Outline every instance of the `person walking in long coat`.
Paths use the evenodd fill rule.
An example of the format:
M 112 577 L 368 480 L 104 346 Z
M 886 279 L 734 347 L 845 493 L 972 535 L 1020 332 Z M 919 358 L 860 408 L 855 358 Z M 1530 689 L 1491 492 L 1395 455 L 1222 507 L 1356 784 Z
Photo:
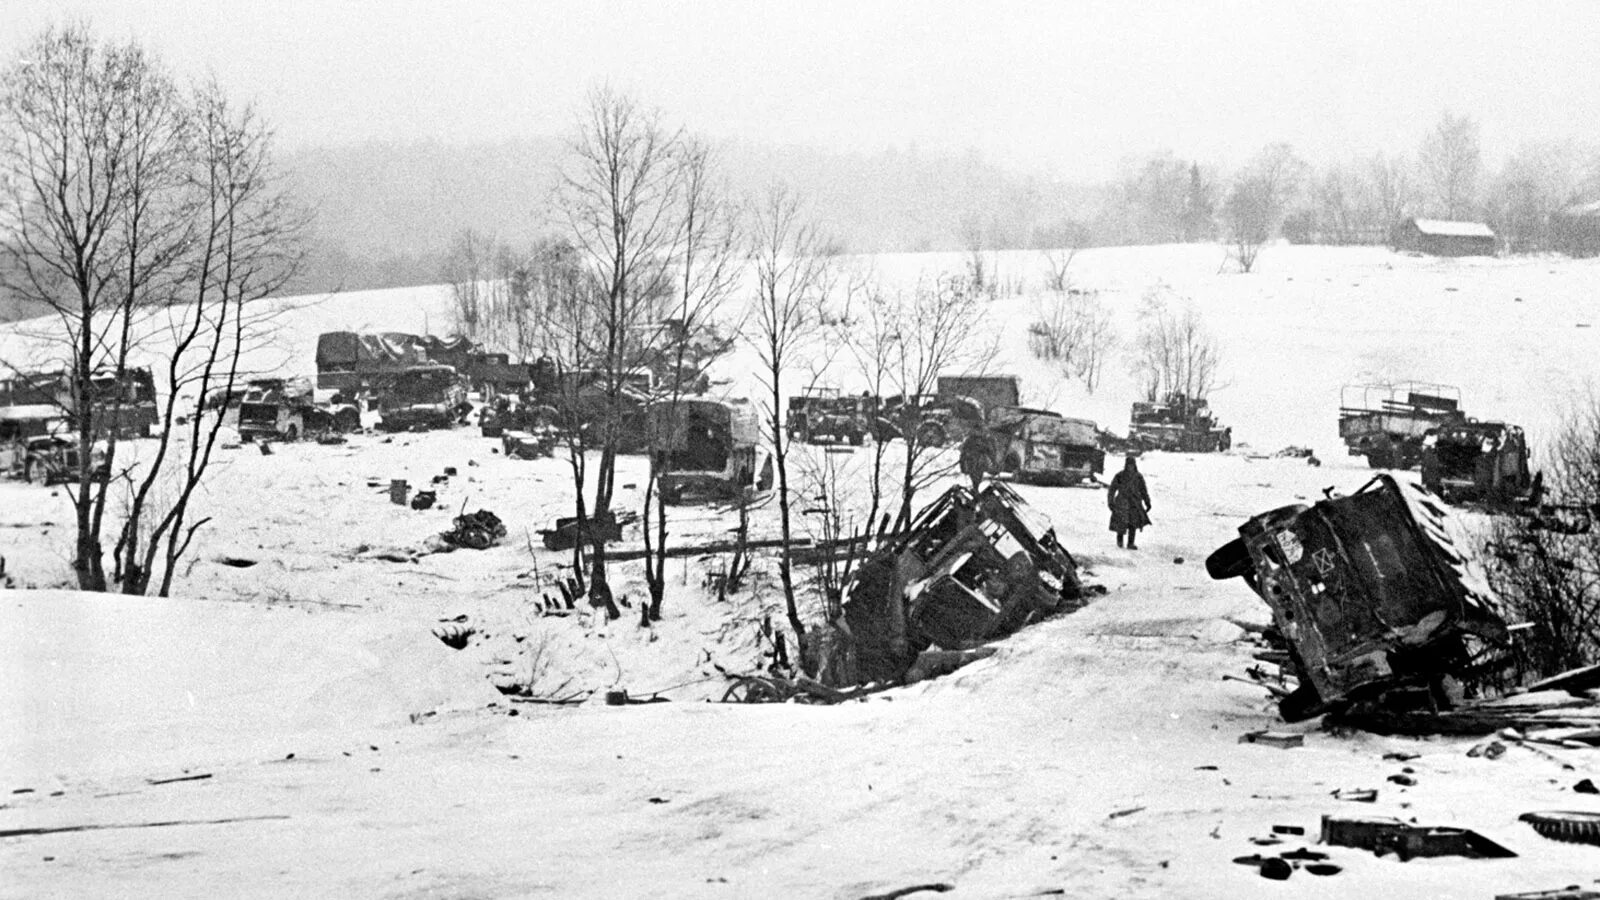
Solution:
M 1138 470 L 1134 456 L 1130 455 L 1126 457 L 1124 469 L 1115 475 L 1110 484 L 1108 494 L 1108 505 L 1111 511 L 1110 530 L 1117 533 L 1117 545 L 1123 548 L 1125 536 L 1127 549 L 1137 549 L 1136 538 L 1138 530 L 1151 524 L 1148 515 L 1151 503 L 1145 480 Z

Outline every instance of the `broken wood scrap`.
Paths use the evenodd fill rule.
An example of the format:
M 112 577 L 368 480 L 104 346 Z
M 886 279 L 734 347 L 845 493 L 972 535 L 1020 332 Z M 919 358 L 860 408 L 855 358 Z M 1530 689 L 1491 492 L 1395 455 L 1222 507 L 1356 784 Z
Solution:
M 168 820 L 164 821 L 121 823 L 97 823 L 63 826 L 12 829 L 0 830 L 0 838 L 37 836 L 49 834 L 104 830 L 168 827 L 188 825 L 209 825 L 230 824 L 255 821 L 288 820 L 289 815 L 273 814 L 215 819 Z
M 204 780 L 209 779 L 213 777 L 212 773 L 198 773 L 158 779 L 146 779 L 146 783 L 153 786 L 181 782 Z
M 1330 714 L 1324 722 L 1329 725 L 1348 727 L 1379 734 L 1414 736 L 1437 735 L 1466 736 L 1483 736 L 1493 734 L 1507 728 L 1600 728 L 1600 708 L 1590 703 L 1579 703 L 1567 706 L 1513 705 L 1479 705 L 1441 712 L 1364 710 Z
M 720 541 L 697 545 L 667 548 L 664 555 L 669 558 L 687 557 L 731 552 L 741 549 L 765 549 L 785 546 L 783 539 L 763 539 L 740 542 L 736 541 Z M 649 555 L 649 551 L 642 549 L 613 551 L 607 554 L 610 559 L 618 562 L 642 559 Z M 794 538 L 787 543 L 791 548 L 811 546 L 812 542 L 810 538 Z

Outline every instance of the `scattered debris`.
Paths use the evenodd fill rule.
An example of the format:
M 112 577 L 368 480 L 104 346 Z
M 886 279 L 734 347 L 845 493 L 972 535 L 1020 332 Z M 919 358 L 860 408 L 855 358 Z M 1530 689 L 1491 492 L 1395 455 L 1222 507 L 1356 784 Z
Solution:
M 409 492 L 409 485 L 405 479 L 393 479 L 390 483 L 389 492 L 390 502 L 397 505 L 406 505 Z
M 1518 820 L 1528 823 L 1541 835 L 1552 840 L 1600 845 L 1600 813 L 1585 811 L 1541 811 L 1526 813 L 1520 816 Z
M 1248 732 L 1240 737 L 1239 743 L 1258 743 L 1286 749 L 1303 746 L 1304 734 L 1269 731 L 1258 731 Z
M 223 565 L 236 568 L 249 568 L 258 564 L 258 561 L 246 558 L 228 557 L 219 557 L 216 561 Z M 3 566 L 0 566 L 0 572 L 3 572 Z
M 1332 791 L 1332 796 L 1336 799 L 1346 801 L 1371 803 L 1376 801 L 1378 794 L 1377 790 L 1368 788 L 1354 789 L 1345 788 Z
M 1597 787 L 1591 779 L 1585 778 L 1574 785 L 1573 790 L 1578 793 L 1595 794 L 1600 794 L 1600 787 Z
M 1600 892 L 1583 889 L 1578 885 L 1570 885 L 1564 888 L 1549 890 L 1496 895 L 1494 900 L 1600 900 Z
M 215 819 L 175 820 L 144 822 L 76 825 L 34 828 L 24 828 L 0 830 L 0 839 L 16 837 L 38 836 L 47 834 L 66 833 L 99 830 L 149 828 L 194 825 L 232 824 L 241 822 L 287 820 L 289 815 L 271 814 Z
M 1324 815 L 1322 821 L 1321 843 L 1333 846 L 1348 846 L 1372 851 L 1380 856 L 1393 851 L 1403 862 L 1416 857 L 1459 856 L 1474 858 L 1507 858 L 1517 856 L 1512 851 L 1470 830 L 1451 827 L 1419 826 L 1391 818 L 1346 818 Z
M 1273 834 L 1294 835 L 1305 835 L 1305 830 L 1304 826 L 1281 825 L 1274 825 L 1271 830 Z
M 460 515 L 455 518 L 452 529 L 439 535 L 449 545 L 481 550 L 487 549 L 499 539 L 505 537 L 507 533 L 506 527 L 496 515 L 487 510 L 481 509 L 474 513 Z
M 449 647 L 458 650 L 464 649 L 469 643 L 471 637 L 477 633 L 475 628 L 456 625 L 450 625 L 434 630 L 433 634 Z
M 153 786 L 172 783 L 203 780 L 209 779 L 213 777 L 211 773 L 199 773 L 197 774 L 189 774 L 159 779 L 146 779 L 146 783 Z
M 1417 782 L 1415 778 L 1406 774 L 1395 774 L 1387 777 L 1386 781 L 1403 786 L 1415 786 Z
M 410 507 L 414 510 L 426 510 L 434 506 L 437 500 L 436 492 L 432 491 L 418 491 L 414 497 L 410 500 Z
M 620 514 L 608 510 L 604 515 L 587 517 L 580 526 L 578 517 L 561 517 L 556 520 L 553 527 L 540 530 L 544 546 L 551 550 L 569 550 L 581 542 L 590 547 L 600 544 L 621 540 L 623 526 L 637 522 L 637 514 L 631 511 Z
M 1132 815 L 1144 810 L 1148 807 L 1142 806 L 1115 811 L 1111 813 L 1106 817 L 1109 819 L 1116 819 Z

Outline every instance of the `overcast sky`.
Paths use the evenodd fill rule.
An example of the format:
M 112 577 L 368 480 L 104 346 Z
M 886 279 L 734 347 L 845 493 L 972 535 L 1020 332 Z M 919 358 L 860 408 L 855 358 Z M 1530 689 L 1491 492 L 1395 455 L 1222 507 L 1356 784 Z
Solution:
M 1600 2 L 1307 3 L 825 2 L 430 2 L 311 0 L 0 0 L 0 44 L 8 56 L 32 33 L 73 16 L 87 20 L 106 36 L 138 38 L 184 74 L 214 73 L 233 95 L 258 101 L 288 146 L 384 139 L 476 140 L 564 133 L 587 88 L 608 80 L 711 138 L 806 144 L 874 154 L 888 147 L 978 152 L 995 163 L 1073 178 L 1106 176 L 1124 155 L 1167 147 L 1182 157 L 1231 164 L 1271 140 L 1286 140 L 1313 160 L 1378 149 L 1411 149 L 1445 108 L 1474 115 L 1482 126 L 1484 150 L 1496 156 L 1527 140 L 1595 139 L 1600 115 Z

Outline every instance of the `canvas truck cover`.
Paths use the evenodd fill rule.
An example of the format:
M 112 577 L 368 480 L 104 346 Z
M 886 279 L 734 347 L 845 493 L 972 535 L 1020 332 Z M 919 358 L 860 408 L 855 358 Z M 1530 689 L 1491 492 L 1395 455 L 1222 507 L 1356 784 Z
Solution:
M 425 364 L 429 359 L 418 337 L 410 334 L 391 332 L 376 334 L 363 334 L 352 332 L 332 332 L 319 335 L 316 362 L 318 372 L 331 371 L 390 370 Z
M 1036 416 L 1030 419 L 1026 424 L 1027 436 L 1030 440 L 1071 446 L 1098 447 L 1097 429 L 1093 421 L 1073 418 Z
M 1016 376 L 1004 375 L 940 375 L 937 380 L 937 393 L 943 396 L 955 396 L 968 397 L 979 402 L 986 411 L 1003 407 L 1017 407 L 1021 405 L 1019 380 Z
M 649 426 L 658 446 L 674 451 L 688 449 L 692 422 L 709 423 L 719 431 L 725 430 L 731 447 L 754 446 L 760 442 L 760 421 L 749 401 L 684 398 L 677 401 L 676 416 L 672 404 L 663 403 L 649 407 Z

